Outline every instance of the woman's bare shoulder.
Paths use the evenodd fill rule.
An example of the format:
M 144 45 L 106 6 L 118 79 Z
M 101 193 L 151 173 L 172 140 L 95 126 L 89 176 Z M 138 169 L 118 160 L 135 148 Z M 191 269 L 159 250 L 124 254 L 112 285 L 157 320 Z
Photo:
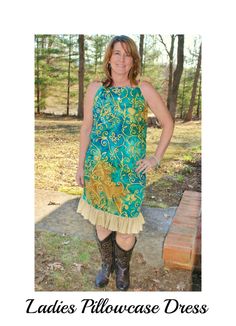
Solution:
M 91 96 L 95 95 L 98 89 L 102 86 L 102 82 L 100 81 L 92 81 L 88 86 L 87 90 L 87 94 L 90 96 Z
M 157 95 L 157 91 L 156 90 L 152 84 L 152 83 L 146 80 L 144 80 L 140 82 L 140 88 L 143 95 L 146 101 L 149 102 L 150 98 Z
M 142 80 L 144 81 L 140 81 L 140 88 L 141 88 L 146 91 L 148 91 L 154 89 L 153 85 L 147 80 Z

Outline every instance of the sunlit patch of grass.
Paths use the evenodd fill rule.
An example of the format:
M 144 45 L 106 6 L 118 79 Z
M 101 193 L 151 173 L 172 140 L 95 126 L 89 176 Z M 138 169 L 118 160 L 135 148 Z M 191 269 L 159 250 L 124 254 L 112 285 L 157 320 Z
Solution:
M 183 160 L 186 162 L 192 162 L 193 160 L 193 156 L 189 153 L 187 154 L 186 154 L 183 156 Z
M 83 192 L 83 188 L 79 187 L 78 187 L 62 186 L 58 188 L 58 191 L 73 195 L 77 195 L 81 196 Z
M 163 202 L 159 202 L 158 205 L 159 208 L 164 208 L 162 209 L 168 208 L 168 204 L 167 204 Z
M 201 145 L 197 145 L 199 146 L 192 147 L 192 152 L 198 154 L 202 153 L 201 152 Z
M 167 208 L 169 207 L 167 203 L 162 202 L 158 201 L 150 200 L 145 199 L 143 203 L 143 206 L 146 206 L 156 208 Z

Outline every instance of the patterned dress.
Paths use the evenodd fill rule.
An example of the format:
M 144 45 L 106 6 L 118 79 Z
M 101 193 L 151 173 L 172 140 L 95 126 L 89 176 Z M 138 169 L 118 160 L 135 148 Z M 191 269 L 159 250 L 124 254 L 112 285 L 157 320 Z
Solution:
M 148 109 L 140 87 L 107 87 L 101 86 L 97 91 L 94 98 L 93 113 L 93 124 L 90 136 L 90 142 L 86 154 L 84 169 L 84 184 L 83 193 L 80 199 L 77 211 L 80 213 L 94 225 L 100 225 L 111 230 L 123 233 L 137 233 L 142 230 L 142 225 L 144 221 L 140 208 L 144 198 L 146 183 L 146 174 L 141 172 L 139 173 L 134 170 L 137 168 L 136 162 L 146 156 L 146 143 L 147 121 Z

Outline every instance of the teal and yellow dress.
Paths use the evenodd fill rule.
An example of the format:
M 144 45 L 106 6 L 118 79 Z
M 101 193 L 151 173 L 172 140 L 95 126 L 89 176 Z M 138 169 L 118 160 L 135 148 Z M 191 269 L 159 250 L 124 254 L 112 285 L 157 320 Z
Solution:
M 100 225 L 111 230 L 129 234 L 133 233 L 136 234 L 141 230 L 144 223 L 144 219 L 140 210 L 144 197 L 146 182 L 146 174 L 141 172 L 139 173 L 134 170 L 137 168 L 136 162 L 146 157 L 146 141 L 148 108 L 139 86 L 135 87 L 109 87 L 101 86 L 97 91 L 94 98 L 93 113 L 93 124 L 90 136 L 90 142 L 86 154 L 84 166 L 84 184 L 83 193 L 80 199 L 77 212 L 80 213 L 94 225 Z

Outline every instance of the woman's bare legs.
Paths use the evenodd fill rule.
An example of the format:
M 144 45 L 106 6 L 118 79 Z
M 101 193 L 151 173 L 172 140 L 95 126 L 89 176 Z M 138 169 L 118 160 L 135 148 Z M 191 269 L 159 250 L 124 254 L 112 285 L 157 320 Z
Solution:
M 125 234 L 117 232 L 116 233 L 116 241 L 119 246 L 126 251 L 132 248 L 135 242 L 135 236 L 132 234 Z M 96 227 L 97 235 L 100 241 L 104 240 L 106 238 L 110 235 L 112 231 L 105 228 L 101 226 L 97 225 Z
M 108 236 L 113 232 L 109 230 L 104 228 L 101 226 L 97 225 L 96 228 L 98 239 L 101 241 L 108 237 Z
M 116 241 L 119 246 L 123 249 L 127 251 L 131 249 L 134 246 L 135 242 L 135 236 L 132 234 L 124 234 L 117 232 L 116 235 Z

